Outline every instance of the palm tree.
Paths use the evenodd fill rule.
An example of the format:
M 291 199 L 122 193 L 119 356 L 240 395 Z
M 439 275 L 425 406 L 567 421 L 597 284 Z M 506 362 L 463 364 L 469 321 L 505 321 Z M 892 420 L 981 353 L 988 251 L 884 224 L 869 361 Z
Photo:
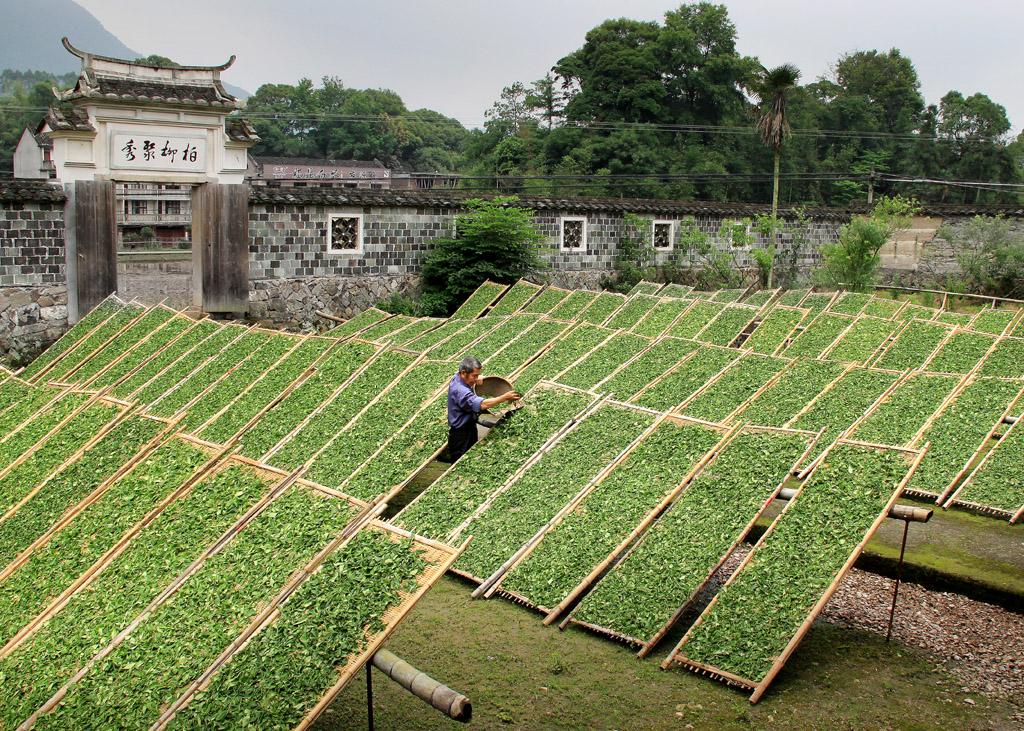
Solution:
M 757 128 L 764 144 L 772 149 L 774 154 L 772 208 L 771 212 L 773 237 L 777 224 L 777 219 L 780 161 L 780 148 L 790 132 L 786 109 L 787 97 L 800 78 L 800 71 L 793 64 L 784 64 L 771 69 L 763 68 L 757 90 L 757 95 L 760 107 Z M 768 287 L 772 285 L 773 268 L 769 270 Z

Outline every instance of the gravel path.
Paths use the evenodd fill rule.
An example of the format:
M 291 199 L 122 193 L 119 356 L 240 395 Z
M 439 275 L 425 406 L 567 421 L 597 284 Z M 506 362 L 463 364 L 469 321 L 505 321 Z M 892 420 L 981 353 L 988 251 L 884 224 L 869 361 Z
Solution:
M 893 640 L 929 651 L 961 683 L 964 690 L 1002 699 L 1024 708 L 1024 615 L 955 594 L 928 590 L 916 584 L 902 583 L 900 589 L 893 629 Z M 886 634 L 894 581 L 892 579 L 854 569 L 846 577 L 826 607 L 821 618 L 831 623 Z

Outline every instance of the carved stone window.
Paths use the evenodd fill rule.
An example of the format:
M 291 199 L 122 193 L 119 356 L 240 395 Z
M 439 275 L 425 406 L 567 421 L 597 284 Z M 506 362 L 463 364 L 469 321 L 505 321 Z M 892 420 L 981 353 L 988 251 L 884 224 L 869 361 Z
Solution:
M 674 221 L 659 221 L 655 220 L 652 226 L 652 245 L 655 250 L 669 250 L 673 248 L 674 234 Z
M 329 217 L 329 249 L 334 252 L 357 253 L 362 252 L 362 216 L 337 214 Z
M 574 251 L 585 252 L 587 244 L 586 218 L 582 217 L 564 217 L 561 219 L 560 236 L 560 249 L 570 251 Z

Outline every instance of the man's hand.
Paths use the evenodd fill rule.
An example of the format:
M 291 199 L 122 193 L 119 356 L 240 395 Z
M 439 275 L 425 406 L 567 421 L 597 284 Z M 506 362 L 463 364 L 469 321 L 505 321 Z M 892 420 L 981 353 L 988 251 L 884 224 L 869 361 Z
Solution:
M 503 403 L 517 400 L 521 398 L 520 394 L 513 390 L 498 396 L 483 400 L 481 403 L 481 412 Z

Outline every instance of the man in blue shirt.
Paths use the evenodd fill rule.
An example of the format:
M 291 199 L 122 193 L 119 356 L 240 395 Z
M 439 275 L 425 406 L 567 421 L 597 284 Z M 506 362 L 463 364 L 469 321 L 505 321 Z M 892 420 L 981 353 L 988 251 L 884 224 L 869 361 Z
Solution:
M 481 362 L 473 356 L 468 356 L 461 361 L 458 372 L 451 381 L 448 389 L 447 414 L 449 426 L 448 449 L 450 459 L 453 463 L 477 442 L 477 415 L 482 411 L 503 403 L 519 399 L 520 395 L 514 391 L 509 391 L 499 396 L 487 399 L 477 396 L 473 389 L 480 379 Z

